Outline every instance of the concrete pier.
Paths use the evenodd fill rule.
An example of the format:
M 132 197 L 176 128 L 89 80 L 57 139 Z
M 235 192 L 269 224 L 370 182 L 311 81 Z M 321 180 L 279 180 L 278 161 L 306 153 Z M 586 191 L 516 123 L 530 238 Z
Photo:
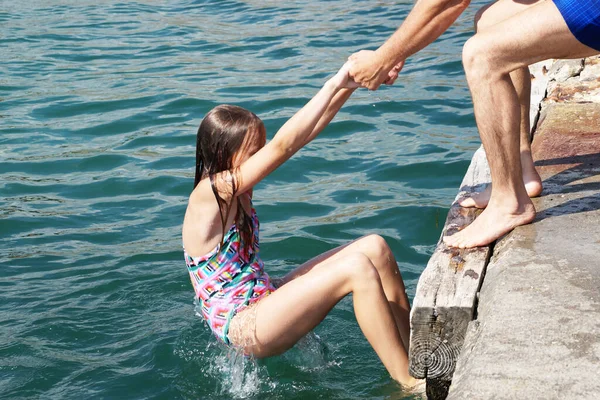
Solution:
M 440 243 L 418 286 L 411 317 L 411 372 L 419 377 L 427 377 L 429 398 L 470 399 L 600 399 L 600 57 L 582 60 L 559 61 L 536 66 L 532 72 L 535 98 L 531 118 L 533 122 L 533 156 L 545 186 L 542 195 L 533 201 L 539 214 L 532 224 L 519 227 L 488 248 L 463 251 L 449 251 Z M 489 178 L 485 156 L 481 150 L 475 155 L 462 187 L 463 191 L 480 190 Z M 473 211 L 463 211 L 453 205 L 444 231 L 455 229 L 476 216 Z

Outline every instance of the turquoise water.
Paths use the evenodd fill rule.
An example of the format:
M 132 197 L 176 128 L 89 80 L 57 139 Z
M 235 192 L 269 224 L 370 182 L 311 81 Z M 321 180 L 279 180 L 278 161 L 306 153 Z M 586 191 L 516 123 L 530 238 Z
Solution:
M 403 398 L 362 335 L 354 319 L 350 297 L 343 300 L 316 330 L 320 338 L 311 337 L 284 356 L 255 363 L 228 353 L 216 343 L 202 321 L 194 314 L 193 293 L 182 258 L 180 230 L 186 202 L 193 180 L 195 130 L 204 113 L 219 103 L 234 103 L 251 109 L 264 119 L 270 137 L 354 51 L 381 43 L 408 13 L 412 3 L 405 1 L 154 1 L 31 0 L 26 2 L 0 1 L 0 195 L 0 397 L 14 399 L 185 399 L 250 398 L 299 399 Z M 379 233 L 389 240 L 411 295 L 440 233 L 446 213 L 478 141 L 470 99 L 460 62 L 460 47 L 471 34 L 474 5 L 448 33 L 409 62 L 395 86 L 372 93 L 360 90 L 323 134 L 256 188 L 255 203 L 262 222 L 262 254 L 268 271 L 276 277 L 321 252 L 365 234 Z

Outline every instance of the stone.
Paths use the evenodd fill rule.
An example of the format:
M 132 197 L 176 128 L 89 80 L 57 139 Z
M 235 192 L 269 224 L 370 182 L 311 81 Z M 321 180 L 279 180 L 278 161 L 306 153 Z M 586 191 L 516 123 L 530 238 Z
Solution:
M 583 59 L 573 59 L 571 60 L 556 60 L 553 64 L 549 71 L 549 75 L 553 78 L 552 79 L 558 82 L 563 82 L 570 78 L 574 77 L 579 76 L 583 69 L 584 65 Z

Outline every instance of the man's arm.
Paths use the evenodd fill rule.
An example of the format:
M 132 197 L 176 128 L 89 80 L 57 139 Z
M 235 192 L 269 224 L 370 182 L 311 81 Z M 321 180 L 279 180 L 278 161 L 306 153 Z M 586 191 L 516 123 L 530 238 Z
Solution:
M 362 51 L 351 56 L 354 64 L 350 71 L 350 75 L 358 83 L 372 90 L 376 89 L 385 81 L 390 78 L 389 74 L 392 68 L 431 43 L 450 27 L 469 4 L 471 0 L 418 0 L 416 4 L 405 20 L 395 33 L 376 51 Z

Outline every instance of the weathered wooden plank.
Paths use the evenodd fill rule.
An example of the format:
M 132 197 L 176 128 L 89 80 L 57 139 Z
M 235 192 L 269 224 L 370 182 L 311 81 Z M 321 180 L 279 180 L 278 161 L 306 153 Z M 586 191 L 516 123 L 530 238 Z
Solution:
M 416 377 L 450 381 L 453 373 L 456 360 L 461 349 L 468 323 L 472 320 L 477 298 L 477 293 L 483 277 L 490 250 L 490 246 L 473 249 L 452 249 L 445 246 L 440 238 L 438 245 L 419 281 L 411 315 L 411 341 L 409 353 L 411 374 Z M 490 181 L 489 169 L 484 151 L 480 148 L 475 154 L 463 181 L 457 200 L 468 193 L 482 190 Z M 442 235 L 449 234 L 471 223 L 480 212 L 475 209 L 460 208 L 455 202 L 449 212 Z

